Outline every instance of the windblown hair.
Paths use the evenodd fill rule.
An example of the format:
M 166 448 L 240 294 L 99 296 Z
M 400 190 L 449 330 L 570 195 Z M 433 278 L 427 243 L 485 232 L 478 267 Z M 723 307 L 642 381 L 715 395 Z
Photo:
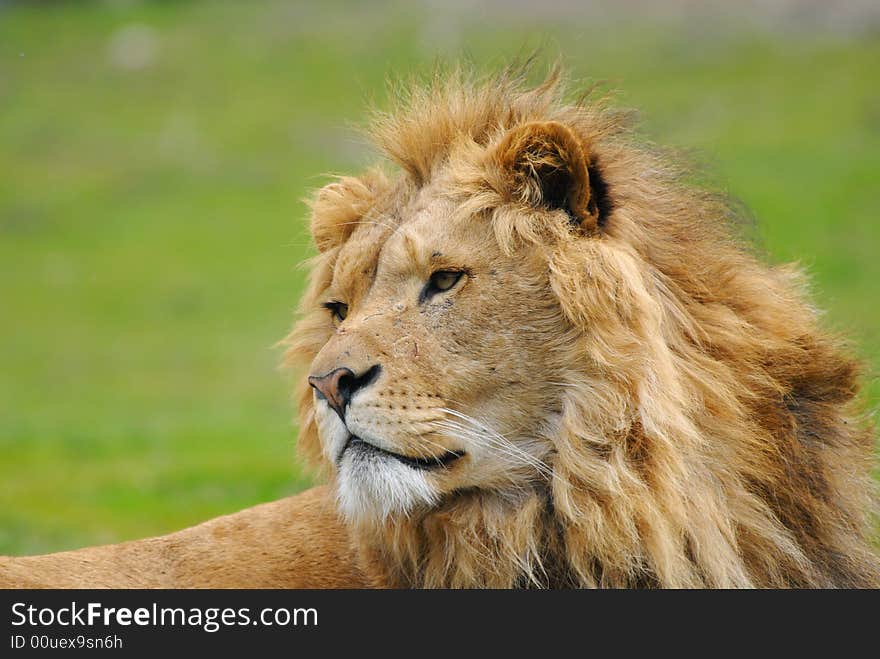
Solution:
M 873 431 L 858 402 L 859 368 L 842 341 L 822 329 L 798 268 L 763 264 L 741 236 L 741 213 L 729 200 L 694 183 L 692 172 L 636 135 L 630 116 L 601 99 L 568 102 L 558 73 L 530 89 L 521 74 L 509 71 L 485 80 L 465 73 L 446 75 L 399 95 L 394 109 L 375 118 L 371 135 L 401 173 L 340 179 L 315 196 L 312 230 L 321 253 L 313 262 L 302 318 L 288 340 L 288 363 L 309 362 L 329 338 L 316 307 L 331 278 L 335 256 L 359 220 L 387 209 L 443 172 L 449 173 L 448 193 L 463 213 L 485 216 L 505 253 L 528 250 L 546 260 L 546 294 L 561 310 L 560 337 L 566 343 L 568 371 L 562 373 L 550 473 L 530 490 L 460 492 L 427 514 L 360 524 L 353 530 L 363 562 L 382 569 L 388 582 L 401 586 L 844 587 L 880 585 L 878 558 L 871 544 Z M 503 163 L 504 145 L 518 128 L 535 122 L 567 128 L 575 138 L 548 135 L 544 158 L 518 170 Z M 555 188 L 511 180 L 511 171 L 560 170 L 579 148 L 584 153 L 590 193 L 562 180 Z M 311 392 L 301 385 L 299 450 L 314 463 L 321 463 Z M 567 224 L 532 221 L 541 203 L 566 205 L 584 212 Z

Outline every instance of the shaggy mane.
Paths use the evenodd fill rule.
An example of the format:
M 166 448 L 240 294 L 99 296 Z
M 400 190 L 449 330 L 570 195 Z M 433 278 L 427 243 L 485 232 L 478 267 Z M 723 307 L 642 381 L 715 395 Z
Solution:
M 637 136 L 627 113 L 612 109 L 605 100 L 568 102 L 559 72 L 530 89 L 519 72 L 509 71 L 487 79 L 456 72 L 398 94 L 391 111 L 375 115 L 370 134 L 401 173 L 390 179 L 381 174 L 342 179 L 318 193 L 313 206 L 313 231 L 322 251 L 314 262 L 301 320 L 288 339 L 287 362 L 308 363 L 328 338 L 315 307 L 329 283 L 337 250 L 358 222 L 444 174 L 448 195 L 459 202 L 460 212 L 486 216 L 504 250 L 535 249 L 547 254 L 548 292 L 558 299 L 571 337 L 569 371 L 564 374 L 552 477 L 528 490 L 460 493 L 427 515 L 359 526 L 353 530 L 362 560 L 401 586 L 840 587 L 880 585 L 880 567 L 870 540 L 874 433 L 858 404 L 858 365 L 840 340 L 821 329 L 797 267 L 764 265 L 738 235 L 739 215 L 725 198 L 690 183 L 690 172 Z M 511 129 L 531 121 L 554 121 L 571 129 L 584 144 L 599 204 L 599 240 L 575 236 L 570 227 L 551 228 L 525 221 L 527 199 L 511 199 L 484 152 Z M 300 451 L 314 462 L 321 462 L 310 391 L 304 383 L 300 390 Z

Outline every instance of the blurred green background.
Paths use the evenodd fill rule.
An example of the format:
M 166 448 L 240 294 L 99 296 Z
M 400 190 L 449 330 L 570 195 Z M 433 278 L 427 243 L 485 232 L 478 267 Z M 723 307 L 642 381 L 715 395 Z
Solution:
M 880 193 L 880 19 L 875 2 L 847 2 L 656 3 L 632 0 L 606 4 L 547 2 L 294 3 L 290 2 L 0 2 L 0 553 L 44 552 L 161 533 L 300 490 L 310 479 L 294 462 L 294 410 L 274 344 L 289 328 L 305 274 L 295 266 L 310 252 L 301 197 L 326 180 L 323 173 L 355 171 L 374 157 L 352 128 L 373 100 L 381 105 L 387 76 L 429 72 L 436 61 L 467 57 L 486 70 L 537 47 L 548 62 L 561 55 L 576 75 L 619 90 L 618 103 L 641 108 L 646 133 L 658 141 L 698 152 L 727 190 L 745 202 L 758 220 L 757 237 L 773 261 L 800 260 L 814 276 L 816 297 L 831 326 L 848 333 L 872 370 L 880 364 Z M 875 410 L 880 388 L 872 378 L 866 396 Z

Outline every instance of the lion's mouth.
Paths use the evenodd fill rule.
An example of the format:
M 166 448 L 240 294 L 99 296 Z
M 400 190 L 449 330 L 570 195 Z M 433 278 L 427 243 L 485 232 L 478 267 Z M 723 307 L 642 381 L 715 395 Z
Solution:
M 441 455 L 426 457 L 414 457 L 392 452 L 365 441 L 359 437 L 352 435 L 343 450 L 342 455 L 351 450 L 359 451 L 364 453 L 384 456 L 392 458 L 412 468 L 422 470 L 430 470 L 442 468 L 447 468 L 453 463 L 464 456 L 465 452 L 449 451 Z

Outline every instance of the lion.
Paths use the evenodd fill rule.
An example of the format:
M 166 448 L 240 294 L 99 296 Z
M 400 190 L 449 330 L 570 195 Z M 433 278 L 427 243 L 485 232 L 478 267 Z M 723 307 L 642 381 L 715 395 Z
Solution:
M 6 586 L 271 587 L 617 587 L 878 587 L 880 562 L 872 541 L 874 432 L 859 402 L 859 365 L 841 339 L 822 330 L 802 272 L 793 265 L 766 265 L 743 237 L 741 211 L 723 196 L 694 184 L 691 169 L 640 138 L 629 115 L 590 95 L 568 103 L 564 78 L 557 68 L 542 83 L 529 87 L 526 74 L 511 69 L 487 78 L 460 70 L 413 87 L 372 122 L 372 135 L 393 167 L 336 179 L 313 196 L 311 230 L 317 250 L 296 328 L 284 341 L 286 364 L 299 369 L 299 453 L 327 479 L 321 487 L 162 537 L 47 556 L 3 559 L 0 580 Z

